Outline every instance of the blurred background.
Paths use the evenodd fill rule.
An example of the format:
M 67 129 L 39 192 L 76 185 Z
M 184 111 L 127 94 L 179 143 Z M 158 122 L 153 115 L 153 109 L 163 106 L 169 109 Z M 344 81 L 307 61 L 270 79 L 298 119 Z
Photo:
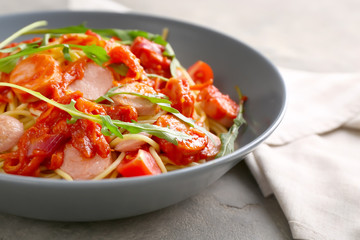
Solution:
M 360 71 L 360 32 L 359 28 L 360 18 L 360 1 L 356 0 L 305 0 L 299 1 L 277 0 L 255 0 L 251 1 L 243 0 L 183 0 L 179 1 L 163 0 L 112 0 L 126 6 L 130 9 L 139 12 L 174 18 L 202 25 L 218 30 L 241 40 L 261 52 L 278 66 L 299 69 L 324 72 L 332 71 L 341 72 L 347 72 Z M 31 0 L 32 4 L 26 4 L 29 0 L 17 0 L 13 1 L 1 1 L 0 6 L 0 14 L 4 14 L 8 11 L 15 12 L 34 11 L 38 10 L 38 6 L 42 6 L 42 9 L 54 10 L 67 9 L 70 3 L 77 0 L 51 1 L 47 0 Z M 78 0 L 85 5 L 86 1 Z

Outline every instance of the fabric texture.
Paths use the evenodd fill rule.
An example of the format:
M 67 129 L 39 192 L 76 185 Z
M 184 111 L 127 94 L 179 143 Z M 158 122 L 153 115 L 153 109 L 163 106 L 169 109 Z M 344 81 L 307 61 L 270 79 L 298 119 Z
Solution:
M 288 103 L 286 113 L 283 120 L 273 134 L 261 145 L 246 158 L 246 162 L 257 181 L 264 195 L 268 196 L 274 194 L 283 210 L 295 239 L 360 239 L 360 207 L 359 203 L 360 195 L 360 149 L 359 145 L 360 137 L 360 74 L 322 74 L 280 69 L 287 87 Z

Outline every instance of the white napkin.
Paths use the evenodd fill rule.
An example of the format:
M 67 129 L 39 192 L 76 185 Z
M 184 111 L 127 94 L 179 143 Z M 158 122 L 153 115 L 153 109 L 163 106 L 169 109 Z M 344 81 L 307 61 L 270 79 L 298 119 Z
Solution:
M 283 120 L 279 127 L 268 139 L 246 158 L 246 162 L 257 181 L 264 195 L 274 194 L 287 217 L 294 239 L 360 239 L 360 78 L 360 74 L 326 74 L 312 73 L 280 69 L 287 86 L 288 96 L 288 102 L 287 111 Z

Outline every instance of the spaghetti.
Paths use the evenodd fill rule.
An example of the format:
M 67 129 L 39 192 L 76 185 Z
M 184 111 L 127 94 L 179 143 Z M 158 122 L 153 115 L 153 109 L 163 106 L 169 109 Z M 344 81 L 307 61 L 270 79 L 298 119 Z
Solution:
M 239 105 L 212 85 L 214 76 L 211 69 L 206 63 L 199 61 L 186 70 L 181 66 L 168 42 L 160 36 L 140 31 L 124 30 L 110 31 L 111 29 L 94 30 L 83 27 L 75 28 L 23 30 L 21 33 L 41 33 L 45 36 L 17 43 L 8 44 L 0 49 L 0 93 L 0 120 L 9 123 L 19 121 L 23 127 L 23 131 L 17 139 L 8 140 L 10 145 L 0 153 L 0 173 L 68 180 L 98 180 L 106 178 L 114 178 L 157 174 L 198 165 L 215 158 L 221 149 L 220 135 L 226 133 L 239 113 Z M 14 130 L 0 126 L 0 150 L 6 135 L 13 135 Z M 167 35 L 169 30 L 165 30 L 163 35 Z

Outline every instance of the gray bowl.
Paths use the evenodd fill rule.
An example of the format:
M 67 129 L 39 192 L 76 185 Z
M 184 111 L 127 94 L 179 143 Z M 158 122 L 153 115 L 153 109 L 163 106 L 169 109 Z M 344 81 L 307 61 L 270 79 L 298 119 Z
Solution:
M 37 219 L 63 221 L 91 221 L 115 219 L 138 215 L 160 209 L 176 203 L 196 194 L 221 177 L 271 134 L 280 122 L 284 112 L 286 95 L 283 81 L 273 65 L 258 53 L 244 44 L 237 40 L 212 30 L 186 23 L 158 17 L 135 14 L 127 14 L 96 12 L 45 12 L 0 16 L 0 40 L 4 39 L 18 29 L 32 22 L 39 20 L 47 20 L 50 27 L 62 27 L 86 22 L 88 27 L 97 28 L 110 28 L 139 29 L 159 34 L 165 26 L 170 30 L 169 41 L 172 45 L 181 63 L 186 67 L 198 60 L 203 60 L 211 65 L 215 74 L 215 85 L 222 91 L 230 95 L 234 99 L 238 99 L 233 86 L 239 86 L 244 94 L 249 97 L 245 110 L 245 117 L 248 123 L 247 129 L 242 130 L 237 141 L 238 149 L 234 152 L 226 156 L 206 163 L 202 165 L 156 176 L 115 179 L 111 180 L 70 182 L 0 174 L 0 211 L 6 213 Z

